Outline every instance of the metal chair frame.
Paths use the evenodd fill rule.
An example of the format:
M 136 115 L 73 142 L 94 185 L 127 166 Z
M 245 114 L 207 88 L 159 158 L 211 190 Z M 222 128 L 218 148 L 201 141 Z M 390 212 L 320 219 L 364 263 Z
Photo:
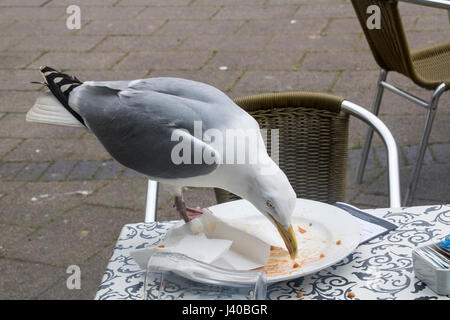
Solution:
M 344 100 L 341 105 L 341 109 L 358 118 L 368 124 L 379 134 L 383 141 L 387 150 L 388 159 L 389 187 L 389 192 L 390 208 L 400 208 L 400 185 L 399 168 L 398 151 L 396 143 L 390 131 L 384 123 L 375 115 L 364 108 L 349 101 Z M 157 206 L 158 186 L 158 182 L 149 179 L 148 183 L 145 216 L 145 222 L 153 222 L 157 220 Z
M 377 87 L 375 97 L 373 102 L 372 111 L 376 116 L 378 116 L 384 90 L 386 89 L 423 107 L 427 110 L 426 116 L 425 125 L 418 153 L 411 177 L 406 192 L 404 202 L 404 206 L 409 206 L 413 200 L 421 170 L 428 143 L 437 109 L 439 99 L 444 92 L 448 89 L 444 83 L 440 84 L 433 92 L 429 101 L 426 101 L 399 88 L 391 84 L 386 81 L 388 71 L 381 69 L 377 83 Z M 364 145 L 360 164 L 357 175 L 357 183 L 361 184 L 363 179 L 364 172 L 367 161 L 373 135 L 373 129 L 369 127 Z M 408 3 L 438 8 L 450 9 L 450 1 L 446 0 L 399 0 Z

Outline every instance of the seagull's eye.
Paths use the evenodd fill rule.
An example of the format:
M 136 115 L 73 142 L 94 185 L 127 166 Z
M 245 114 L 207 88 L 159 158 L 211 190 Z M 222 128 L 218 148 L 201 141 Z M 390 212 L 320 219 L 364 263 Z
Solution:
M 266 203 L 267 207 L 270 207 L 268 208 L 274 209 L 275 207 L 271 201 L 269 200 L 267 200 Z

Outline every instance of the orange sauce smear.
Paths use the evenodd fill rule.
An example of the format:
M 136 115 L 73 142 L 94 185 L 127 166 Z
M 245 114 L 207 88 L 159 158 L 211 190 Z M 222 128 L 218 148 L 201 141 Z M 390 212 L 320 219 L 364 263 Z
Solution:
M 317 261 L 324 257 L 320 256 L 321 257 L 311 257 L 303 259 L 297 258 L 294 260 L 291 259 L 289 253 L 285 249 L 278 247 L 273 247 L 272 245 L 268 262 L 264 267 L 257 268 L 256 270 L 261 270 L 265 272 L 268 277 L 273 277 L 277 276 L 288 275 L 299 271 L 298 267 L 299 268 L 306 265 Z

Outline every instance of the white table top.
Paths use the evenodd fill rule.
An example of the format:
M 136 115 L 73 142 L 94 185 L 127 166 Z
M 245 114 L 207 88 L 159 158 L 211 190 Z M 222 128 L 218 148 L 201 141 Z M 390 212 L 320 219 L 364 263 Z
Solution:
M 267 299 L 298 299 L 297 294 L 300 289 L 303 293 L 302 299 L 350 299 L 347 295 L 351 290 L 355 295 L 354 299 L 450 299 L 450 296 L 439 296 L 418 279 L 414 275 L 411 253 L 415 247 L 439 241 L 450 234 L 450 205 L 434 205 L 405 208 L 396 210 L 386 209 L 369 209 L 364 211 L 391 221 L 400 227 L 361 245 L 351 254 L 342 261 L 315 274 L 300 278 L 274 284 L 269 286 L 267 292 Z M 95 299 L 127 299 L 132 300 L 144 298 L 144 271 L 139 268 L 130 255 L 130 251 L 159 243 L 169 228 L 176 222 L 158 222 L 156 223 L 146 223 L 128 224 L 123 227 L 112 256 L 106 270 Z

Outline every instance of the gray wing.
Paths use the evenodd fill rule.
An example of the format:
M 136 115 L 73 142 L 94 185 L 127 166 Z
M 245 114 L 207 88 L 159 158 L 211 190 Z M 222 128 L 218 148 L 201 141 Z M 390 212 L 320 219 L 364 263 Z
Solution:
M 208 174 L 215 170 L 218 166 L 217 162 L 210 163 L 198 162 L 194 151 L 221 156 L 213 148 L 194 136 L 194 121 L 202 121 L 202 133 L 210 127 L 216 127 L 223 124 L 214 123 L 214 110 L 220 106 L 231 103 L 230 107 L 234 108 L 232 101 L 220 91 L 210 86 L 192 81 L 180 79 L 162 78 L 149 79 L 126 82 L 86 82 L 72 91 L 68 102 L 84 119 L 88 127 L 113 157 L 124 165 L 151 177 L 171 179 L 191 177 Z M 182 156 L 185 161 L 180 164 L 174 163 L 172 153 L 182 139 L 184 147 L 190 145 L 191 151 L 191 157 L 178 153 L 177 160 Z

